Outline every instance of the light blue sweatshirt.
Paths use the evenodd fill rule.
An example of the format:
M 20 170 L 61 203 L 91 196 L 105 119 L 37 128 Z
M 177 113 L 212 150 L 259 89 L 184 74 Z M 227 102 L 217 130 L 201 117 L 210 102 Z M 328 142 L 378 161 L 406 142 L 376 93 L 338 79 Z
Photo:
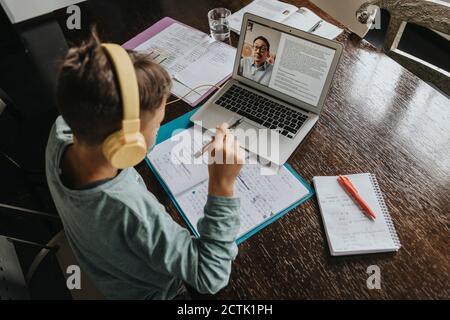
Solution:
M 175 223 L 153 194 L 148 191 L 139 173 L 133 168 L 124 169 L 114 178 L 87 189 L 77 190 L 71 189 L 64 185 L 61 178 L 60 162 L 65 149 L 74 141 L 70 129 L 60 116 L 51 130 L 46 152 L 46 171 L 49 187 L 57 209 L 63 223 L 66 235 L 82 270 L 87 273 L 98 289 L 105 297 L 113 299 L 173 299 L 184 281 L 201 293 L 215 293 L 228 284 L 231 268 L 231 264 L 237 254 L 236 238 L 239 227 L 239 199 L 209 196 L 204 211 L 204 216 L 198 223 L 199 238 L 192 237 L 188 230 Z

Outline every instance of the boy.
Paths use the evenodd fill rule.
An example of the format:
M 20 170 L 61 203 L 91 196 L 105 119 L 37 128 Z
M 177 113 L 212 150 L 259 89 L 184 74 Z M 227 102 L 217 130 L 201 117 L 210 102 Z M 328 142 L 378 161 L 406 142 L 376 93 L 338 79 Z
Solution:
M 102 152 L 102 145 L 107 136 L 120 129 L 122 117 L 121 99 L 113 68 L 95 33 L 90 39 L 79 47 L 70 49 L 61 66 L 57 90 L 58 106 L 61 115 L 56 121 L 49 138 L 46 154 L 46 172 L 51 193 L 63 223 L 66 235 L 82 269 L 90 276 L 97 288 L 105 297 L 115 299 L 171 299 L 183 292 L 183 281 L 202 293 L 215 293 L 228 283 L 232 261 L 237 255 L 236 237 L 239 227 L 239 200 L 233 197 L 234 182 L 241 168 L 242 156 L 237 143 L 225 125 L 218 128 L 214 143 L 216 151 L 223 152 L 235 160 L 232 164 L 213 164 L 209 166 L 209 195 L 204 211 L 204 217 L 199 221 L 198 228 L 201 237 L 196 239 L 172 220 L 163 207 L 147 189 L 141 177 L 133 167 L 119 171 L 109 163 Z M 129 53 L 135 69 L 139 87 L 141 131 L 149 147 L 153 146 L 159 126 L 164 117 L 166 100 L 170 93 L 171 79 L 163 68 L 149 60 L 147 56 L 136 53 Z

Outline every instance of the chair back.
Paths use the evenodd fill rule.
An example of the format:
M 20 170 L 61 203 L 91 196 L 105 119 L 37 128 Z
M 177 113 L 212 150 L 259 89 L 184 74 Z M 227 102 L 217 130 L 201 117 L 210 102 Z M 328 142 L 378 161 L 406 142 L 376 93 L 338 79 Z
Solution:
M 74 274 L 69 267 L 74 266 L 80 271 L 80 289 L 74 288 L 69 290 L 74 300 L 100 300 L 104 298 L 97 289 L 86 273 L 79 267 L 79 264 L 72 250 L 64 232 L 65 231 L 61 231 L 51 239 L 47 246 L 54 248 L 53 250 L 43 249 L 39 253 L 34 260 L 29 270 L 27 277 L 28 284 L 30 283 L 35 272 L 41 263 L 52 250 L 56 256 L 59 265 L 66 280 L 66 284 L 72 282 L 70 277 Z

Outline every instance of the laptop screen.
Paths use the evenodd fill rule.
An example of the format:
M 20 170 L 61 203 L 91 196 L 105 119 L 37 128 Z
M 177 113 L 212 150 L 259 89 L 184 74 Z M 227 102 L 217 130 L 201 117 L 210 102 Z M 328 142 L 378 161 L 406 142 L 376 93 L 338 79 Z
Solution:
M 244 34 L 240 34 L 244 39 L 239 64 L 238 75 L 283 94 L 313 106 L 318 106 L 336 51 L 337 50 L 264 25 L 248 19 Z

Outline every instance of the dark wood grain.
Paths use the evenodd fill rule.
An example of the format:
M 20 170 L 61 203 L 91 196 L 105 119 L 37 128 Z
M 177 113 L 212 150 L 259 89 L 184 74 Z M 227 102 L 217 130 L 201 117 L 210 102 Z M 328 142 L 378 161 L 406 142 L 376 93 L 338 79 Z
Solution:
M 229 285 L 213 298 L 223 299 L 265 298 L 314 299 L 357 299 L 450 298 L 450 225 L 448 219 L 450 207 L 450 103 L 448 99 L 389 58 L 355 35 L 346 32 L 337 39 L 345 45 L 345 50 L 319 121 L 310 134 L 288 161 L 308 182 L 316 175 L 332 175 L 365 172 L 376 174 L 403 246 L 398 253 L 340 257 L 331 257 L 316 199 L 311 199 L 240 245 L 239 255 L 234 263 Z M 82 5 L 82 31 L 65 31 L 67 37 L 75 43 L 87 35 L 90 23 L 95 22 L 106 39 L 120 43 L 124 42 L 165 16 L 169 16 L 208 33 L 206 14 L 212 7 L 225 6 L 234 11 L 251 1 L 179 1 L 171 0 L 159 1 L 91 0 Z M 176 221 L 185 225 L 175 208 L 144 163 L 137 167 L 150 189 L 165 206 Z M 369 290 L 366 285 L 366 268 L 372 264 L 381 267 L 381 290 Z M 182 102 L 168 107 L 166 122 L 190 110 L 188 105 Z M 327 21 L 334 21 L 329 16 L 307 1 L 296 0 L 293 4 L 311 8 Z M 61 24 L 65 27 L 64 14 L 60 15 Z M 233 45 L 238 38 L 233 35 Z

